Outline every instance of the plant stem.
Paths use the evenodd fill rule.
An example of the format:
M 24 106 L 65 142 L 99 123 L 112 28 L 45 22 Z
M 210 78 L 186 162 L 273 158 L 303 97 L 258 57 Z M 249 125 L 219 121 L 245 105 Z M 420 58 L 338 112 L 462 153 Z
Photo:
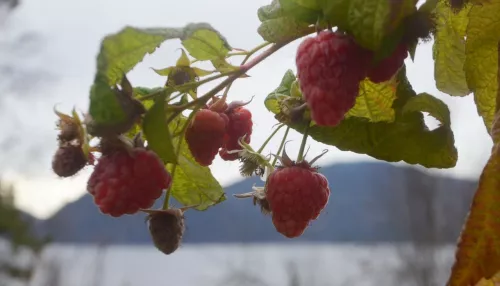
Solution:
M 274 168 L 276 164 L 278 159 L 276 156 L 280 156 L 281 153 L 283 149 L 290 129 L 291 128 L 287 126 L 287 128 L 283 137 L 282 142 L 281 142 L 277 153 L 271 165 L 272 165 Z
M 223 73 L 218 74 L 204 79 L 200 81 L 195 82 L 191 82 L 181 85 L 177 86 L 176 88 L 182 91 L 187 91 L 191 88 L 197 87 L 201 85 L 221 78 L 227 76 L 231 75 L 239 71 L 237 70 L 233 70 L 235 71 L 231 71 Z M 165 87 L 160 90 L 154 92 L 150 94 L 148 94 L 138 98 L 138 100 L 142 101 L 150 99 L 155 97 L 164 92 L 173 92 L 175 91 L 173 87 Z
M 258 150 L 257 153 L 261 153 L 266 146 L 274 136 L 284 125 L 285 124 L 280 124 L 271 134 L 262 145 Z
M 249 53 L 248 52 L 242 51 L 240 52 L 238 52 L 228 53 L 226 57 L 227 58 L 235 56 L 245 56 Z
M 246 56 L 240 65 L 244 65 L 250 58 L 250 57 L 258 51 L 267 46 L 271 44 L 270 42 L 265 42 L 252 49 L 251 51 L 243 53 L 246 55 Z M 230 83 L 225 89 L 224 93 L 223 94 L 223 98 L 227 98 L 228 93 L 231 87 L 232 87 L 232 83 Z
M 243 65 L 237 70 L 232 72 L 233 73 L 222 82 L 204 95 L 178 108 L 169 118 L 167 122 L 170 122 L 184 110 L 193 106 L 206 104 L 210 99 L 227 86 L 258 64 L 295 39 L 293 38 L 288 40 L 275 44 L 265 51 L 247 63 Z
M 271 44 L 270 42 L 264 42 L 253 49 L 247 53 L 246 57 L 244 59 L 241 64 L 242 65 L 243 65 L 248 61 L 251 56 L 263 48 Z
M 299 153 L 297 158 L 297 162 L 299 162 L 303 160 L 304 158 L 304 153 L 307 140 L 309 135 L 308 134 L 310 123 L 311 122 L 308 122 L 304 132 L 303 137 L 299 151 Z
M 184 93 L 180 93 L 170 98 L 168 98 L 167 102 L 170 102 L 182 96 L 183 94 L 184 96 Z

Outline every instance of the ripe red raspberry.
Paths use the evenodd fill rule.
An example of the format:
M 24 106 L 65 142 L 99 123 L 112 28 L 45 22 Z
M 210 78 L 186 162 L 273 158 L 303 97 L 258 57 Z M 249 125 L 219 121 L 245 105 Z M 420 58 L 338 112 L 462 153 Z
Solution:
M 203 166 L 207 166 L 211 165 L 223 143 L 226 131 L 227 120 L 227 116 L 207 109 L 202 109 L 197 112 L 186 131 L 185 136 L 188 146 L 193 156 L 198 163 Z
M 234 109 L 229 110 L 227 114 L 229 121 L 228 127 L 226 133 L 223 147 L 219 153 L 222 159 L 228 161 L 233 161 L 239 158 L 239 156 L 236 152 L 231 154 L 227 151 L 242 150 L 242 148 L 238 142 L 241 137 L 245 136 L 243 140 L 245 143 L 249 144 L 251 140 L 251 136 L 253 129 L 252 115 L 250 111 L 241 106 Z
M 154 244 L 162 253 L 169 255 L 177 250 L 182 240 L 185 229 L 183 210 L 177 209 L 168 209 L 166 210 L 148 210 L 149 214 L 147 218 L 149 225 L 149 230 Z
M 288 238 L 293 238 L 301 236 L 305 231 L 309 224 L 309 220 L 296 221 L 292 218 L 283 215 L 277 214 L 272 216 L 272 220 L 276 230 L 283 235 Z
M 399 69 L 403 66 L 404 62 L 408 55 L 408 50 L 406 44 L 400 44 L 390 56 L 386 58 L 381 61 L 375 66 L 369 69 L 367 75 L 370 80 L 375 83 L 379 83 L 384 82 L 389 80 L 397 73 Z
M 371 52 L 359 46 L 350 35 L 327 31 L 322 31 L 317 36 L 305 39 L 299 46 L 296 55 L 297 76 L 303 96 L 311 111 L 311 116 L 317 125 L 330 126 L 336 126 L 344 117 L 347 112 L 354 106 L 359 90 L 360 81 L 365 78 L 372 56 Z
M 94 201 L 98 206 L 102 213 L 117 217 L 127 214 L 132 214 L 142 209 L 150 208 L 158 198 L 162 195 L 162 191 L 170 187 L 171 181 L 171 177 L 162 162 L 154 152 L 139 148 L 134 148 L 129 150 L 124 149 L 120 149 L 108 154 L 104 154 L 99 158 L 94 170 L 89 179 L 87 186 L 87 191 L 94 197 Z
M 288 160 L 290 163 L 278 168 L 267 178 L 266 187 L 266 197 L 269 203 L 273 218 L 273 223 L 277 231 L 288 237 L 295 237 L 301 235 L 310 221 L 317 218 L 328 202 L 330 193 L 326 177 L 319 173 L 306 162 L 295 163 Z

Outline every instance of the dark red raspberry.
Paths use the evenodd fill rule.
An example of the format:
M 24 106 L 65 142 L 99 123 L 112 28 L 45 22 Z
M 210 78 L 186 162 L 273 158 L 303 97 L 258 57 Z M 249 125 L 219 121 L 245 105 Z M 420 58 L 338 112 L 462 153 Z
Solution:
M 211 165 L 217 154 L 224 142 L 224 137 L 226 132 L 227 116 L 207 109 L 201 109 L 196 114 L 186 131 L 185 136 L 188 146 L 193 156 L 198 163 L 203 166 L 207 166 Z
M 326 177 L 319 173 L 306 162 L 295 163 L 290 161 L 290 164 L 279 167 L 267 178 L 266 185 L 266 195 L 273 217 L 273 222 L 277 231 L 288 237 L 292 237 L 299 236 L 307 226 L 308 222 L 317 218 L 328 202 L 330 193 Z
M 89 162 L 89 158 L 93 163 L 93 156 L 86 157 L 83 151 L 81 146 L 66 143 L 60 146 L 53 157 L 52 166 L 54 173 L 61 177 L 69 177 L 74 175 L 80 171 Z
M 317 125 L 330 126 L 336 126 L 344 117 L 347 112 L 354 106 L 359 90 L 360 81 L 364 79 L 372 57 L 372 53 L 358 45 L 351 36 L 335 32 L 323 31 L 316 36 L 307 38 L 299 45 L 296 56 L 297 75 L 302 93 L 311 111 L 311 116 Z
M 169 188 L 172 180 L 163 163 L 155 153 L 141 148 L 134 148 L 132 149 L 120 149 L 105 155 L 99 158 L 94 170 L 89 179 L 87 186 L 87 191 L 94 197 L 94 201 L 100 209 L 102 213 L 117 217 L 127 214 L 133 214 L 142 209 L 150 208 L 154 203 L 162 194 L 163 190 Z
M 243 107 L 237 107 L 237 108 L 230 110 L 227 114 L 229 122 L 224 141 L 224 144 L 219 154 L 223 160 L 229 161 L 233 161 L 239 158 L 239 155 L 236 153 L 228 153 L 228 151 L 241 150 L 243 148 L 239 145 L 238 141 L 244 136 L 243 141 L 248 144 L 251 142 L 251 136 L 253 127 L 252 116 L 251 112 L 247 109 Z
M 399 69 L 403 66 L 404 62 L 408 55 L 408 50 L 406 44 L 400 44 L 390 56 L 386 58 L 381 61 L 375 66 L 369 69 L 367 75 L 370 80 L 375 83 L 379 83 L 384 82 L 389 80 L 397 73 Z
M 149 225 L 149 230 L 154 244 L 162 253 L 169 255 L 177 250 L 182 240 L 185 229 L 183 210 L 177 209 L 169 209 L 167 210 L 147 210 L 149 214 L 147 218 Z

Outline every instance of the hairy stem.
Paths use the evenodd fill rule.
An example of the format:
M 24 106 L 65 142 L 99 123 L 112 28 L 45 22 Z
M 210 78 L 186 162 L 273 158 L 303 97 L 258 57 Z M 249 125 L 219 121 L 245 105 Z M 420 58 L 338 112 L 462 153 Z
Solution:
M 257 153 L 261 153 L 266 146 L 274 136 L 284 125 L 285 124 L 280 124 L 271 134 L 262 145 L 258 150 Z
M 299 162 L 303 160 L 304 158 L 304 154 L 305 148 L 307 141 L 309 135 L 308 134 L 310 123 L 311 122 L 308 122 L 306 127 L 304 131 L 303 137 L 299 151 L 299 153 L 297 158 L 297 162 Z
M 188 91 L 193 88 L 212 81 L 215 80 L 219 79 L 223 77 L 229 76 L 239 71 L 236 70 L 218 74 L 210 77 L 208 77 L 200 81 L 193 82 L 189 82 L 185 84 L 177 86 L 176 88 L 181 91 L 184 92 Z M 166 87 L 161 89 L 150 94 L 148 94 L 138 98 L 138 100 L 142 101 L 150 99 L 155 97 L 163 93 L 164 92 L 173 92 L 175 91 L 173 87 Z
M 280 155 L 283 149 L 289 132 L 290 128 L 288 125 L 282 140 L 278 149 L 278 151 L 274 159 L 271 165 L 272 165 L 274 168 L 277 162 L 278 158 L 277 156 L 282 156 Z
M 264 43 L 259 45 L 250 51 L 244 54 L 246 55 L 246 56 L 242 62 L 241 65 L 243 65 L 249 60 L 251 56 L 263 48 L 271 44 L 270 42 L 264 42 Z M 223 99 L 227 98 L 227 96 L 231 87 L 232 87 L 232 83 L 229 83 L 225 89 L 223 95 Z

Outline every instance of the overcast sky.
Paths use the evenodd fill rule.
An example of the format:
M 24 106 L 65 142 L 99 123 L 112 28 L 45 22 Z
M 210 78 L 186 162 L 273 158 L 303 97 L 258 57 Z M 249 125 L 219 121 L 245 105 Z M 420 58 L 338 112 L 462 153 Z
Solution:
M 55 0 L 24 0 L 21 5 L 1 27 L 0 46 L 0 73 L 11 75 L 8 82 L 2 74 L 0 105 L 0 147 L 2 151 L 0 158 L 0 170 L 4 178 L 14 183 L 17 188 L 18 206 L 39 217 L 47 217 L 68 201 L 74 200 L 84 194 L 90 167 L 73 179 L 60 179 L 51 173 L 51 158 L 56 148 L 55 116 L 52 109 L 56 103 L 61 111 L 69 111 L 74 105 L 81 110 L 87 110 L 88 93 L 95 71 L 95 59 L 102 36 L 119 30 L 125 25 L 145 27 L 172 26 L 177 27 L 192 22 L 209 22 L 225 36 L 233 47 L 250 49 L 263 41 L 256 31 L 259 23 L 256 13 L 257 9 L 271 0 L 240 1 L 222 0 L 203 1 L 199 0 L 171 1 L 147 0 L 95 0 L 77 1 Z M 409 78 L 417 92 L 428 92 L 444 100 L 451 108 L 452 120 L 459 156 L 458 166 L 451 170 L 439 171 L 451 176 L 476 178 L 486 162 L 491 144 L 484 126 L 473 104 L 472 95 L 465 98 L 452 98 L 437 92 L 433 77 L 432 44 L 419 46 L 415 64 L 407 60 Z M 252 142 L 258 147 L 270 132 L 270 122 L 275 122 L 273 116 L 263 107 L 263 98 L 278 85 L 284 72 L 291 67 L 295 71 L 294 56 L 299 41 L 295 41 L 250 72 L 251 78 L 238 80 L 233 86 L 230 98 L 236 100 L 247 100 L 254 96 L 254 101 L 249 105 L 254 115 L 254 131 Z M 164 44 L 155 55 L 147 57 L 144 62 L 130 73 L 130 80 L 134 85 L 151 86 L 161 85 L 165 79 L 154 74 L 150 67 L 161 68 L 174 64 L 180 54 L 178 41 L 169 41 Z M 211 169 L 224 186 L 240 179 L 235 164 L 217 160 Z M 330 152 L 319 161 L 320 165 L 348 161 L 372 160 L 370 157 L 330 148 Z M 300 135 L 292 131 L 292 142 L 288 145 L 289 153 L 296 155 L 300 142 Z M 327 146 L 310 141 L 310 156 L 320 153 Z M 279 144 L 278 138 L 269 145 L 268 152 Z M 10 63 L 15 63 L 14 67 L 7 68 Z M 206 91 L 211 85 L 199 91 Z

